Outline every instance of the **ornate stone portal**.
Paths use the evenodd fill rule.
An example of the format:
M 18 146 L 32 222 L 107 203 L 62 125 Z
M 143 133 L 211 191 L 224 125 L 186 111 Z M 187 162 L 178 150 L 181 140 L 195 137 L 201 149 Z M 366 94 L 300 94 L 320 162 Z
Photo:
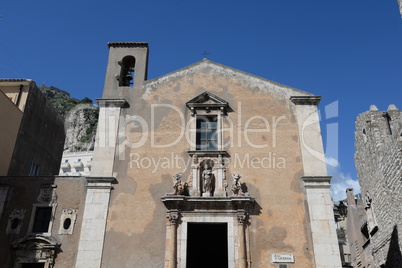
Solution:
M 226 177 L 226 168 L 224 164 L 228 162 L 230 156 L 224 149 L 224 119 L 227 113 L 234 112 L 226 101 L 208 92 L 204 92 L 185 104 L 191 111 L 192 118 L 189 123 L 191 144 L 188 153 L 192 160 L 190 175 L 186 182 L 182 183 L 182 174 L 173 175 L 175 181 L 173 185 L 174 192 L 162 197 L 162 201 L 167 209 L 166 240 L 166 254 L 165 267 L 172 268 L 186 268 L 188 264 L 187 243 L 190 234 L 188 228 L 203 223 L 206 230 L 217 224 L 227 229 L 227 249 L 222 249 L 222 252 L 227 252 L 227 258 L 228 268 L 246 268 L 250 259 L 247 230 L 249 215 L 254 213 L 255 200 L 244 190 L 246 188 L 244 183 L 240 183 L 240 174 L 233 174 L 233 181 L 230 195 L 227 191 L 228 183 Z M 207 241 L 213 243 L 215 237 L 209 237 Z M 206 242 L 195 240 L 194 244 Z M 206 257 L 199 256 L 199 260 Z
M 174 193 L 163 196 L 162 201 L 167 208 L 166 253 L 165 267 L 172 268 L 186 268 L 187 262 L 187 258 L 188 224 L 197 223 L 213 224 L 224 223 L 227 225 L 228 257 L 228 268 L 233 268 L 237 267 L 244 268 L 248 267 L 250 260 L 248 241 L 247 227 L 249 224 L 249 215 L 253 213 L 254 209 L 254 198 L 250 197 L 247 193 L 243 192 L 239 174 L 233 174 L 233 184 L 231 187 L 233 194 L 228 197 L 226 191 L 227 185 L 225 177 L 225 173 L 226 169 L 221 165 L 216 166 L 213 160 L 205 157 L 199 164 L 197 160 L 193 166 L 195 171 L 190 179 L 188 184 L 181 182 L 182 174 L 177 174 L 172 177 L 176 180 L 173 185 Z
M 14 255 L 14 268 L 22 267 L 20 265 L 24 263 L 44 263 L 44 268 L 51 268 L 53 267 L 56 255 L 60 250 L 60 243 L 57 242 L 55 238 L 49 236 L 45 236 L 37 234 L 33 234 L 18 240 L 13 243 Z

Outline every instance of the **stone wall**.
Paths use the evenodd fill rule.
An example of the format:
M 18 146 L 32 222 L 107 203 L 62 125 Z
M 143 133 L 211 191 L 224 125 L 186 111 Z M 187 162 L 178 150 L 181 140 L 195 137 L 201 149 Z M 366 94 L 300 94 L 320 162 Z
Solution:
M 402 124 L 401 111 L 398 111 L 394 105 L 390 105 L 387 112 L 379 111 L 374 105 L 368 111 L 359 115 L 356 122 L 355 143 L 356 150 L 355 159 L 355 163 L 367 214 L 368 231 L 370 236 L 370 243 L 374 260 L 374 266 L 386 265 L 383 267 L 396 267 L 401 258 L 401 243 L 399 242 L 402 238 L 402 215 L 401 211 L 402 185 L 401 165 L 402 149 L 402 141 L 401 136 Z

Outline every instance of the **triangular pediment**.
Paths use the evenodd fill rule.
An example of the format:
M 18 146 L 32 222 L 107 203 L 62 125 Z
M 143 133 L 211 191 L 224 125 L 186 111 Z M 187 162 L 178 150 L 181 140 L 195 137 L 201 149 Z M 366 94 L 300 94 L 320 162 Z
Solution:
M 200 104 L 209 104 L 226 105 L 229 103 L 227 102 L 221 98 L 207 91 L 206 91 L 191 100 L 186 103 L 189 104 L 193 104 L 191 105 Z
M 186 103 L 186 106 L 191 110 L 196 109 L 222 109 L 225 113 L 229 112 L 233 112 L 232 108 L 230 107 L 228 102 L 221 98 L 207 91 L 206 91 L 192 99 Z
M 144 82 L 145 92 L 150 92 L 157 89 L 161 84 L 170 83 L 172 80 L 177 81 L 185 77 L 189 77 L 195 74 L 202 74 L 210 77 L 217 76 L 225 77 L 232 80 L 240 81 L 246 88 L 250 88 L 255 92 L 259 91 L 264 92 L 276 92 L 278 96 L 282 96 L 289 99 L 292 96 L 315 96 L 313 94 L 294 88 L 254 75 L 249 73 L 214 62 L 207 59 L 204 59 L 200 61 L 183 68 L 154 79 L 149 80 Z M 216 99 L 210 98 L 211 102 L 215 101 L 219 102 L 219 97 Z M 199 96 L 190 101 L 191 102 Z

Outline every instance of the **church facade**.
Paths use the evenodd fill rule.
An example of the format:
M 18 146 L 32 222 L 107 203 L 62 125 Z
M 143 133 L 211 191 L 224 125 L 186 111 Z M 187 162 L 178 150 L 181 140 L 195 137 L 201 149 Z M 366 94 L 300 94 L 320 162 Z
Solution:
M 58 259 L 65 262 L 59 267 L 102 267 L 181 268 L 214 267 L 224 268 L 269 267 L 287 268 L 296 267 L 341 267 L 330 189 L 330 178 L 327 174 L 317 107 L 320 97 L 219 64 L 206 59 L 184 68 L 151 80 L 147 79 L 148 43 L 109 43 L 109 57 L 103 94 L 98 101 L 100 109 L 97 137 L 90 177 L 57 177 L 51 185 L 54 193 L 68 191 L 79 198 L 79 202 L 64 201 L 74 214 L 72 235 L 80 237 L 74 240 L 62 227 L 67 218 L 58 219 L 58 211 L 64 207 L 60 202 L 55 209 L 54 226 L 63 230 L 56 235 L 51 230 L 45 233 L 55 241 L 54 258 L 42 267 L 58 267 Z M 85 187 L 84 191 L 67 189 L 68 182 Z
M 92 177 L 114 177 L 116 181 L 109 197 L 105 193 L 104 210 L 108 212 L 104 222 L 104 240 L 99 236 L 99 243 L 104 245 L 96 251 L 78 251 L 77 265 L 88 260 L 88 256 L 98 255 L 96 267 L 226 267 L 340 267 L 338 244 L 335 231 L 329 187 L 330 178 L 326 171 L 317 108 L 320 97 L 242 72 L 205 59 L 192 65 L 158 78 L 147 81 L 148 43 L 109 43 L 109 58 L 103 95 L 98 101 L 100 108 L 99 128 L 92 172 Z M 84 210 L 83 228 L 93 220 L 93 215 Z M 90 232 L 81 233 L 81 241 L 87 241 L 84 236 L 91 236 Z M 82 242 L 83 247 L 92 242 Z

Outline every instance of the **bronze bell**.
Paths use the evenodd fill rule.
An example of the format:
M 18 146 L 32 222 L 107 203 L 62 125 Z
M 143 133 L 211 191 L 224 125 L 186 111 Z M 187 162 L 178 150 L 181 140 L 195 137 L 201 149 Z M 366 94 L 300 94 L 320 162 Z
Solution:
M 127 81 L 131 81 L 133 79 L 132 75 L 130 71 L 128 71 L 125 78 L 126 78 Z

